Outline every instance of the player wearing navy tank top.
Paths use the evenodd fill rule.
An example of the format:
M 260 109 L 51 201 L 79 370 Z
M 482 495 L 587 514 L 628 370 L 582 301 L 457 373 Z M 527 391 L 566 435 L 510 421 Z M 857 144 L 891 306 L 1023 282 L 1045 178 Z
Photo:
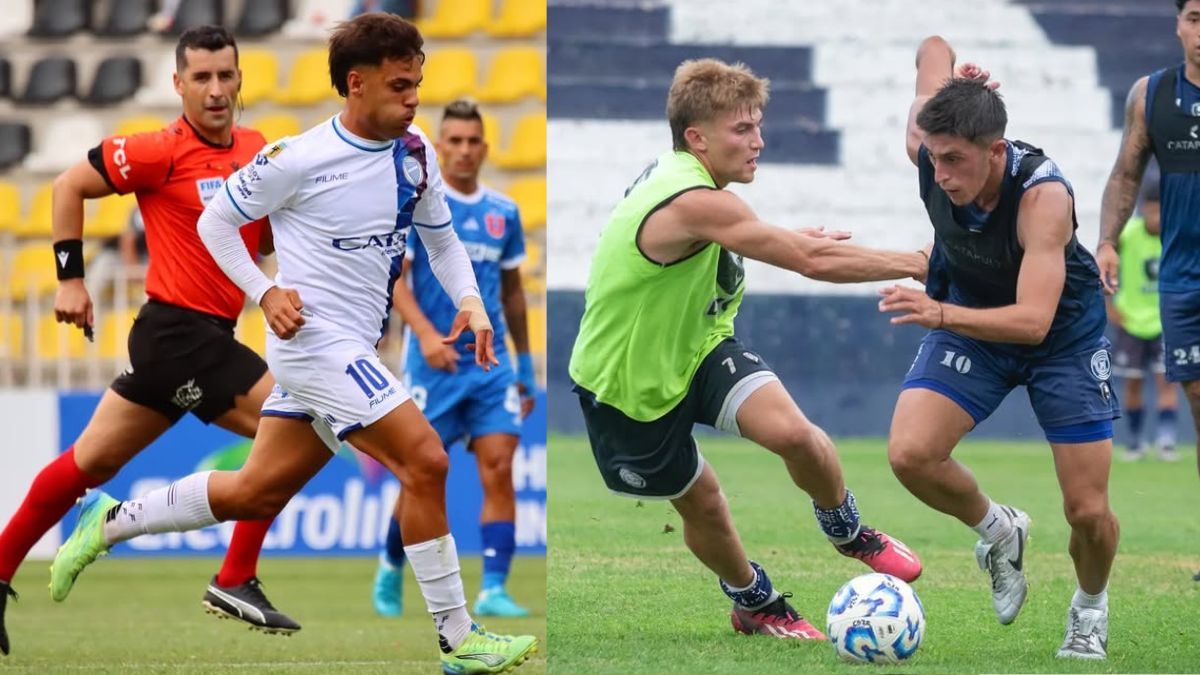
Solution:
M 889 439 L 889 460 L 898 479 L 923 502 L 962 521 L 981 535 L 975 549 L 978 565 L 990 573 L 994 608 L 1002 625 L 1014 621 L 1027 595 L 1023 556 L 1030 519 L 1024 512 L 992 502 L 979 488 L 970 470 L 950 457 L 955 446 L 974 426 L 990 415 L 1014 386 L 1023 385 L 1053 453 L 1071 534 L 1069 547 L 1079 585 L 1069 608 L 1066 636 L 1058 657 L 1100 659 L 1107 657 L 1107 582 L 1118 539 L 1118 523 L 1108 504 L 1107 488 L 1112 450 L 1112 420 L 1119 412 L 1111 384 L 1104 303 L 1094 259 L 1077 241 L 1073 189 L 1055 164 L 1034 146 L 1003 138 L 1008 114 L 987 72 L 970 63 L 954 69 L 955 53 L 943 39 L 933 36 L 922 43 L 917 56 L 917 96 L 911 107 L 907 133 L 908 156 L 918 168 L 920 194 L 936 233 L 925 291 L 899 287 L 884 289 L 880 310 L 898 313 L 893 324 L 916 324 L 931 329 L 922 342 L 898 398 Z
M 487 371 L 475 366 L 470 336 L 463 336 L 451 346 L 444 343 L 458 311 L 435 278 L 426 248 L 419 238 L 411 238 L 405 261 L 405 273 L 411 275 L 411 288 L 402 281 L 395 286 L 394 300 L 408 327 L 405 368 L 409 390 L 447 448 L 461 439 L 476 457 L 484 495 L 481 519 L 483 577 L 473 613 L 485 616 L 527 616 L 528 611 L 511 600 L 505 588 L 515 547 L 515 495 L 512 477 L 512 463 L 519 439 L 522 418 L 533 408 L 534 372 L 528 341 L 524 294 L 519 267 L 526 254 L 518 209 L 511 199 L 479 183 L 479 174 L 487 153 L 482 117 L 474 101 L 458 100 L 446 106 L 435 146 L 441 158 L 452 223 L 471 260 L 485 309 L 494 328 L 495 353 L 501 367 Z M 372 604 L 383 617 L 401 614 L 401 569 L 405 550 L 397 521 L 393 519 L 375 578 Z M 512 335 L 518 368 L 513 372 L 505 343 L 506 334 Z
M 1160 195 L 1162 251 L 1159 272 L 1159 300 L 1167 380 L 1182 383 L 1197 432 L 1197 466 L 1200 470 L 1200 0 L 1176 0 L 1177 12 L 1176 32 L 1184 51 L 1183 63 L 1137 79 L 1127 96 L 1122 144 L 1103 194 L 1100 237 L 1096 257 L 1102 271 L 1106 292 L 1116 292 L 1119 265 L 1118 244 L 1122 230 L 1133 212 L 1148 160 L 1153 153 L 1161 169 Z

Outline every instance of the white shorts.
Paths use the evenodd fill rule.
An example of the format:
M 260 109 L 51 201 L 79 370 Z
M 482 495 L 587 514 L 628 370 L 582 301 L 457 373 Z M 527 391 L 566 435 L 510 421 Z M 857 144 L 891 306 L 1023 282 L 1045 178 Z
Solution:
M 267 342 L 267 362 L 277 384 L 263 404 L 262 415 L 312 420 L 319 435 L 335 453 L 348 433 L 368 426 L 411 398 L 399 379 L 384 366 L 373 347 L 365 344 L 359 339 L 325 327 L 319 327 L 310 320 L 291 340 L 280 340 L 268 331 Z

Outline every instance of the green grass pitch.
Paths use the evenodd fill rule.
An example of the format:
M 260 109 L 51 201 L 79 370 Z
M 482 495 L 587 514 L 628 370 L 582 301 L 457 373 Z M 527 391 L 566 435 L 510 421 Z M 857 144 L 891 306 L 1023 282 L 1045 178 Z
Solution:
M 865 521 L 902 539 L 921 555 L 925 573 L 914 585 L 927 611 L 926 633 L 920 651 L 906 664 L 882 668 L 841 664 L 828 644 L 736 635 L 729 624 L 728 605 L 713 576 L 684 548 L 680 520 L 668 503 L 616 497 L 604 488 L 584 438 L 554 437 L 550 444 L 549 669 L 551 673 L 800 673 L 1199 672 L 1200 642 L 1193 627 L 1200 601 L 1200 586 L 1190 578 L 1200 564 L 1200 484 L 1190 452 L 1179 463 L 1114 463 L 1110 492 L 1122 535 L 1110 585 L 1110 658 L 1105 662 L 1066 662 L 1053 658 L 1064 634 L 1066 609 L 1076 584 L 1067 548 L 1068 533 L 1048 446 L 1043 443 L 967 442 L 956 451 L 992 498 L 1025 509 L 1034 520 L 1025 561 L 1031 593 L 1014 625 L 999 626 L 991 606 L 988 577 L 976 565 L 972 549 L 977 535 L 956 521 L 917 502 L 890 473 L 883 440 L 843 440 L 838 443 L 848 485 L 855 493 Z M 778 458 L 743 440 L 701 436 L 701 451 L 718 472 L 749 555 L 764 565 L 778 589 L 794 592 L 793 605 L 823 630 L 827 604 L 841 583 L 868 570 L 860 562 L 837 555 L 818 531 L 807 496 L 793 487 Z
M 405 614 L 396 620 L 376 616 L 370 602 L 375 558 L 267 558 L 260 561 L 259 572 L 270 601 L 301 623 L 304 628 L 291 637 L 271 636 L 249 630 L 240 621 L 220 620 L 204 613 L 200 600 L 207 583 L 220 564 L 216 558 L 151 560 L 100 559 L 82 574 L 70 597 L 62 604 L 53 603 L 46 588 L 49 578 L 46 561 L 26 561 L 13 581 L 21 600 L 9 601 L 6 621 L 12 643 L 12 655 L 0 658 L 0 673 L 313 673 L 440 673 L 436 634 L 410 570 L 406 570 L 404 589 Z M 534 613 L 529 619 L 483 619 L 480 623 L 493 632 L 537 635 L 540 641 L 538 654 L 514 672 L 521 674 L 545 674 L 545 558 L 518 555 L 514 560 L 508 591 Z M 480 557 L 463 555 L 461 561 L 468 600 L 479 590 Z

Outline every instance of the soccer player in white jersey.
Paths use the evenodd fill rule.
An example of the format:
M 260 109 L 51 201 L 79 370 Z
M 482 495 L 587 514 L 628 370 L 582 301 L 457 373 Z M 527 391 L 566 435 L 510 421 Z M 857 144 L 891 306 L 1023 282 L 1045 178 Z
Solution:
M 401 269 L 407 231 L 415 225 L 436 276 L 460 310 L 446 340 L 455 341 L 466 329 L 474 333 L 476 363 L 485 369 L 497 363 L 492 346 L 492 331 L 465 251 L 452 229 L 434 149 L 413 122 L 424 60 L 422 37 L 412 24 L 388 13 L 369 13 L 340 25 L 329 40 L 331 81 L 346 101 L 342 113 L 298 136 L 279 141 L 229 178 L 218 198 L 211 200 L 198 225 L 202 240 L 226 274 L 261 306 L 270 328 L 266 356 L 279 385 L 263 405 L 263 418 L 248 461 L 238 472 L 197 472 L 140 499 L 120 502 L 96 490 L 85 497 L 77 526 L 54 560 L 52 581 L 69 586 L 85 566 L 116 543 L 144 534 L 195 529 L 226 520 L 273 516 L 330 458 L 343 439 L 387 466 L 401 481 L 401 527 L 408 557 L 439 634 L 445 673 L 494 673 L 522 663 L 537 646 L 534 636 L 502 637 L 481 630 L 468 615 L 455 545 L 445 513 L 445 481 L 449 462 L 438 437 L 396 377 L 379 360 L 375 346 L 386 328 L 391 289 Z M 273 282 L 260 272 L 244 249 L 237 228 L 269 214 L 274 233 L 279 272 Z
M 446 105 L 435 144 L 441 161 L 453 226 L 468 252 L 488 315 L 496 329 L 493 342 L 500 366 L 488 371 L 475 367 L 467 336 L 450 346 L 444 340 L 458 311 L 436 279 L 420 238 L 408 242 L 403 276 L 411 279 L 411 289 L 403 279 L 395 286 L 395 303 L 407 326 L 405 369 L 409 391 L 447 448 L 461 439 L 475 458 L 484 492 L 479 531 L 483 552 L 483 575 L 473 611 L 476 616 L 525 617 L 530 613 L 508 596 L 506 584 L 515 548 L 516 501 L 511 468 L 520 437 L 522 418 L 532 410 L 535 387 L 533 362 L 529 349 L 525 298 L 520 269 L 526 253 L 518 208 L 512 200 L 478 181 L 488 151 L 481 112 L 473 101 L 460 99 Z M 402 609 L 403 538 L 393 518 L 375 577 L 372 604 L 381 616 L 399 616 Z M 513 371 L 505 343 L 506 332 L 512 337 L 517 368 Z

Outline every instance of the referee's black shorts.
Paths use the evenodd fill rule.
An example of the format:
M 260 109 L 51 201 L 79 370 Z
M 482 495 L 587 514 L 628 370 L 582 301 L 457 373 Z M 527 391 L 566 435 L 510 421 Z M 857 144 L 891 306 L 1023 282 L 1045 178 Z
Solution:
M 130 366 L 112 382 L 111 388 L 123 398 L 158 411 L 175 423 L 189 411 L 207 425 L 233 408 L 235 396 L 245 394 L 268 371 L 265 361 L 252 350 L 237 341 L 234 336 L 235 321 L 150 299 L 141 309 L 131 329 L 128 340 Z

